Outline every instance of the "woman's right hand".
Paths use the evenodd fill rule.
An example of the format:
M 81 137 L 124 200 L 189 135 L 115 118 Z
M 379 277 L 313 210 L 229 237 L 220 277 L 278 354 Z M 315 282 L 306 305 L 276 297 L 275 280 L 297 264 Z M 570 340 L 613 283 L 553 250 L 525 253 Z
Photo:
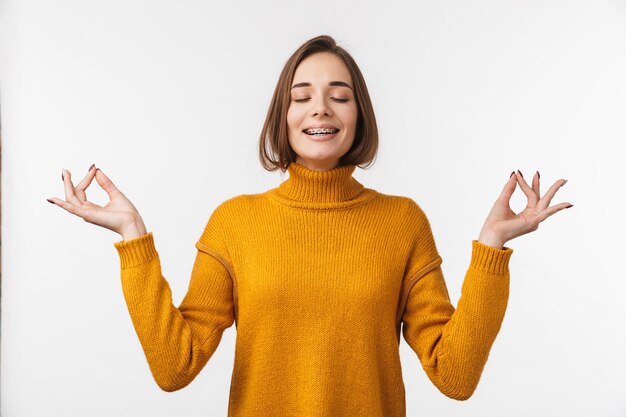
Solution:
M 75 188 L 71 180 L 71 173 L 64 169 L 62 176 L 65 189 L 65 200 L 53 197 L 47 200 L 88 222 L 108 229 L 121 234 L 124 240 L 129 240 L 147 234 L 146 229 L 142 219 L 137 210 L 127 197 L 117 189 L 110 179 L 99 169 L 92 165 L 87 174 Z M 103 208 L 87 200 L 86 190 L 91 183 L 94 177 L 99 185 L 107 192 L 110 200 Z

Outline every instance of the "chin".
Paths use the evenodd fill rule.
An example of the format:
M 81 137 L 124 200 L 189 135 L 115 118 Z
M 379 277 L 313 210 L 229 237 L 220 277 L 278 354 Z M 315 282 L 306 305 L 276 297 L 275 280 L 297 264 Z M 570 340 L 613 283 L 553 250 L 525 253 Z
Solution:
M 292 141 L 291 146 L 301 160 L 305 160 L 317 163 L 323 163 L 329 161 L 338 161 L 349 150 L 349 146 L 344 149 L 345 142 L 341 142 L 343 138 L 337 138 L 333 141 L 319 142 L 312 141 L 307 137 L 298 137 L 295 142 L 296 147 Z
M 320 149 L 320 147 L 316 147 L 316 149 L 312 149 L 308 146 L 307 146 L 300 149 L 301 152 L 297 151 L 297 154 L 304 158 L 314 160 L 326 160 L 339 158 L 342 155 L 341 150 L 328 148 L 324 149 Z

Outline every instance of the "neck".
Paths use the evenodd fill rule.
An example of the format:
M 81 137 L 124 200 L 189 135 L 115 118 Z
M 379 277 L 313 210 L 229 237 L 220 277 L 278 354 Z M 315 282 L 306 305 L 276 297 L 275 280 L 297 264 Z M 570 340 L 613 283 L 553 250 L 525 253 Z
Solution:
M 339 160 L 329 161 L 306 160 L 298 156 L 295 162 L 299 165 L 314 171 L 327 171 L 335 168 L 339 166 Z
M 289 178 L 281 183 L 279 187 L 272 190 L 271 195 L 281 203 L 295 207 L 318 209 L 324 209 L 350 206 L 365 201 L 373 196 L 375 191 L 366 188 L 351 175 L 355 171 L 356 165 L 344 165 L 323 171 L 312 170 L 296 162 L 292 162 L 288 166 Z

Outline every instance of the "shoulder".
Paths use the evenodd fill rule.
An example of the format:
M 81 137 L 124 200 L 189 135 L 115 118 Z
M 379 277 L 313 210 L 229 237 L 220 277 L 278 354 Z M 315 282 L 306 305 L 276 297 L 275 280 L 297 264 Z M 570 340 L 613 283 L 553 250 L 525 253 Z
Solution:
M 427 247 L 434 246 L 434 239 L 432 227 L 429 219 L 421 204 L 412 198 L 407 196 L 381 194 L 380 198 L 385 206 L 385 211 L 389 213 L 394 213 L 402 225 L 402 229 L 405 235 L 411 239 L 415 245 L 423 250 Z
M 214 209 L 214 215 L 226 217 L 240 215 L 243 211 L 250 207 L 254 207 L 262 198 L 262 192 L 257 194 L 243 194 L 234 196 L 220 202 Z
M 242 219 L 245 219 L 250 213 L 249 207 L 254 207 L 254 202 L 256 198 L 257 194 L 242 194 L 225 199 L 218 203 L 210 214 L 196 245 L 201 250 L 211 253 L 217 252 L 228 260 L 228 248 L 230 237 L 238 230 L 242 227 Z
M 242 227 L 242 221 L 258 217 L 255 215 L 263 206 L 263 196 L 261 192 L 258 194 L 243 194 L 230 197 L 218 203 L 213 210 L 209 217 L 208 223 L 213 224 L 225 230 L 233 231 Z
M 423 221 L 428 221 L 426 214 L 421 205 L 416 202 L 413 198 L 407 196 L 386 194 L 378 192 L 379 196 L 379 201 L 389 209 L 391 209 L 406 216 L 406 219 L 417 219 Z

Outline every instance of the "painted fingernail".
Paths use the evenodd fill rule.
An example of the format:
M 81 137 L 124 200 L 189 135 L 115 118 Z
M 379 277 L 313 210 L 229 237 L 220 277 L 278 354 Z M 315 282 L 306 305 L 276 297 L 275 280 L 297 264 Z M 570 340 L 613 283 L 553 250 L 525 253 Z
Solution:
M 565 207 L 566 208 L 570 208 L 574 206 L 571 204 Z
M 518 170 L 517 172 L 521 175 L 519 176 L 522 176 L 523 179 L 523 173 L 522 175 L 521 171 Z
M 540 179 L 540 175 L 539 171 L 537 171 L 537 175 L 538 179 Z
M 95 164 L 93 164 L 89 167 L 88 171 L 91 171 L 95 166 Z
M 53 204 L 54 204 L 54 201 L 53 201 L 49 199 L 47 199 L 47 201 Z
M 64 181 L 64 174 L 63 176 L 64 172 L 64 168 L 62 171 L 62 181 Z
M 515 173 L 515 171 L 513 171 L 510 176 L 510 179 Z
M 568 180 L 566 178 L 562 184 L 562 186 L 566 184 Z

